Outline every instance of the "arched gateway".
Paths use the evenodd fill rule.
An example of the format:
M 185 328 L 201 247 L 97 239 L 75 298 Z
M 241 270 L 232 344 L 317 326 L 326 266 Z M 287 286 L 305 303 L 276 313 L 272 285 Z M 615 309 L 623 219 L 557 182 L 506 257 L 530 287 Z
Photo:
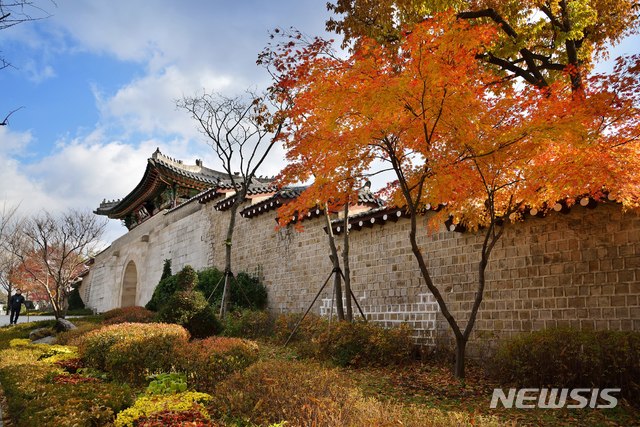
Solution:
M 122 288 L 121 307 L 136 306 L 137 282 L 137 269 L 135 263 L 131 260 L 127 265 L 125 271 L 123 279 Z

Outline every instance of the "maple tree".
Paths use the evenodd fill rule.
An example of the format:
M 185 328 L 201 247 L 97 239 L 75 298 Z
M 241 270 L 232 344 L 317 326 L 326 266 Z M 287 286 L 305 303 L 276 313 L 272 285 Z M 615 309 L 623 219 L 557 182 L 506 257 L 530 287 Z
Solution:
M 38 288 L 40 292 L 46 294 L 56 318 L 65 318 L 67 296 L 72 289 L 72 285 L 78 276 L 85 268 L 85 262 L 99 243 L 99 239 L 105 229 L 106 221 L 99 221 L 96 216 L 89 212 L 81 212 L 70 210 L 57 216 L 45 211 L 38 215 L 26 219 L 20 230 L 23 244 L 16 248 L 14 253 L 20 261 L 20 265 L 14 273 L 17 281 L 24 283 L 30 283 Z
M 497 39 L 491 48 L 477 54 L 486 62 L 498 68 L 509 76 L 522 78 L 529 83 L 540 87 L 547 86 L 564 75 L 569 78 L 574 89 L 581 86 L 583 75 L 589 72 L 594 58 L 606 56 L 608 47 L 628 35 L 637 33 L 640 23 L 638 11 L 639 5 L 635 0 L 554 0 L 542 1 L 502 0 L 382 0 L 373 2 L 368 0 L 338 0 L 328 4 L 328 9 L 339 16 L 327 21 L 327 29 L 344 35 L 345 45 L 361 37 L 372 37 L 383 43 L 397 43 L 401 38 L 402 31 L 436 13 L 451 9 L 455 10 L 458 18 L 481 24 L 492 23 L 499 30 Z
M 325 190 L 330 182 L 343 182 L 345 169 L 360 177 L 380 159 L 388 163 L 398 179 L 387 187 L 390 205 L 404 206 L 411 221 L 409 240 L 425 284 L 434 296 L 456 339 L 456 376 L 464 378 L 466 345 L 473 329 L 486 284 L 485 271 L 506 224 L 521 219 L 526 208 L 544 209 L 550 203 L 581 195 L 601 199 L 608 190 L 629 209 L 640 205 L 638 123 L 638 57 L 619 62 L 615 74 L 589 77 L 580 96 L 573 96 L 573 82 L 562 79 L 541 89 L 538 85 L 497 84 L 495 72 L 476 59 L 491 50 L 500 36 L 493 25 L 473 25 L 451 13 L 443 13 L 416 25 L 392 47 L 362 38 L 350 56 L 342 60 L 330 51 L 330 43 L 319 39 L 300 44 L 301 36 L 293 36 L 267 53 L 276 80 L 274 92 L 293 99 L 284 136 L 289 159 L 297 160 L 284 172 L 302 178 L 311 163 Z M 467 318 L 455 319 L 444 296 L 436 284 L 417 238 L 418 217 L 438 206 L 437 212 L 428 215 L 433 229 L 445 221 L 482 233 L 475 280 L 475 298 Z M 327 200 L 327 194 L 309 196 L 313 200 Z
M 216 93 L 204 93 L 197 96 L 185 97 L 177 103 L 178 107 L 187 111 L 196 122 L 200 130 L 205 136 L 220 162 L 235 193 L 233 202 L 230 209 L 230 217 L 225 242 L 225 262 L 223 296 L 219 315 L 224 318 L 228 310 L 232 271 L 231 259 L 232 249 L 232 240 L 239 206 L 244 203 L 250 187 L 256 179 L 257 172 L 278 140 L 282 127 L 281 113 L 272 114 L 264 96 L 248 92 L 246 97 L 239 96 L 230 98 Z M 286 111 L 286 99 L 278 105 L 281 112 Z

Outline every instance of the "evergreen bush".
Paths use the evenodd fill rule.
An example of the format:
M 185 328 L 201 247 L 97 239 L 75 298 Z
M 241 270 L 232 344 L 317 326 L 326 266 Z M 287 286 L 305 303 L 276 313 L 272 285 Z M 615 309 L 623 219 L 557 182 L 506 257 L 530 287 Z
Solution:
M 264 309 L 267 305 L 267 288 L 261 283 L 259 279 L 246 273 L 242 272 L 233 277 L 231 285 L 229 300 L 231 309 Z M 222 298 L 224 283 L 224 273 L 215 268 L 208 268 L 198 273 L 198 278 L 199 282 L 197 288 L 208 298 L 210 305 L 219 306 Z
M 168 276 L 170 277 L 161 280 L 158 284 L 154 290 L 152 297 L 149 302 L 145 306 L 145 308 L 152 311 L 159 311 L 169 298 L 176 292 L 177 288 L 177 276 Z
M 68 297 L 68 310 L 70 311 L 77 310 L 81 310 L 85 308 L 85 305 L 80 295 L 79 288 L 79 284 L 78 286 L 74 286 Z
M 195 338 L 202 338 L 213 335 L 220 332 L 222 328 L 212 309 L 201 292 L 192 290 L 176 291 L 166 302 L 159 312 L 158 317 L 161 322 L 172 323 L 184 326 L 192 335 Z
M 186 265 L 177 275 L 177 290 L 182 291 L 193 291 L 198 283 L 198 275 L 195 271 L 190 265 Z
M 172 281 L 171 259 L 164 259 L 163 270 L 160 281 L 154 290 L 152 297 L 145 307 L 149 310 L 158 311 L 167 298 L 175 292 L 177 285 L 175 281 L 175 277 Z

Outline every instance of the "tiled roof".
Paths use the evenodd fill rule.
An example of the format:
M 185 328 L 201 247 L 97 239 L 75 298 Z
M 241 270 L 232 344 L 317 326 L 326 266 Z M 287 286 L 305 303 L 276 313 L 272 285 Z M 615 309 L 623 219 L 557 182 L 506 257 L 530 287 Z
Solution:
M 297 198 L 308 186 L 299 186 L 297 187 L 286 187 L 278 191 L 273 195 L 267 199 L 244 208 L 240 213 L 244 217 L 248 218 L 259 215 L 278 208 L 288 201 Z
M 145 201 L 149 200 L 170 182 L 178 183 L 183 186 L 197 190 L 204 190 L 216 185 L 226 174 L 204 167 L 201 160 L 196 160 L 196 165 L 185 165 L 182 161 L 174 159 L 163 154 L 157 149 L 148 160 L 146 169 L 140 182 L 128 195 L 121 199 L 112 201 L 103 201 L 94 212 L 99 215 L 106 215 L 112 218 L 122 218 L 131 212 L 139 208 Z
M 265 200 L 247 207 L 240 212 L 242 216 L 248 218 L 263 214 L 267 212 L 278 208 L 284 204 L 289 200 L 294 199 L 300 196 L 307 186 L 299 186 L 295 187 L 287 187 L 280 190 L 275 194 L 269 198 Z M 372 205 L 377 207 L 382 206 L 382 201 L 378 198 L 367 187 L 363 187 L 358 194 L 358 205 Z M 316 216 L 324 211 L 319 208 L 309 210 L 307 214 L 307 219 Z

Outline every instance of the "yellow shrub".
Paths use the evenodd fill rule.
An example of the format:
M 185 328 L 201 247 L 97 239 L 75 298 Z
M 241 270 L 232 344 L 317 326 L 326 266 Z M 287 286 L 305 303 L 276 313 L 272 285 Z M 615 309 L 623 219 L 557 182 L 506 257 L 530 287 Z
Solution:
M 133 406 L 119 413 L 114 423 L 115 427 L 133 427 L 134 421 L 144 416 L 148 416 L 163 411 L 174 411 L 178 412 L 195 410 L 201 413 L 205 418 L 209 419 L 208 414 L 203 404 L 208 402 L 213 398 L 206 393 L 192 392 L 184 392 L 182 393 L 166 395 L 144 396 L 138 398 Z

